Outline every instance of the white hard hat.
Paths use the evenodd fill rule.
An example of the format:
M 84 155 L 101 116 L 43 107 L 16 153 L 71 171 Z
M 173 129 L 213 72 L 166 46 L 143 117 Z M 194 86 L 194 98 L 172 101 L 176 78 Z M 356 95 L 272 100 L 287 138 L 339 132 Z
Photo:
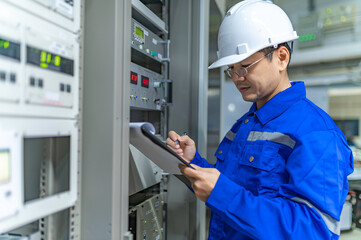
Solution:
M 257 52 L 267 47 L 274 46 L 278 44 L 292 41 L 298 38 L 297 34 L 294 30 L 288 17 L 282 9 L 276 5 L 268 1 L 258 0 L 245 0 L 234 5 L 227 13 L 221 24 L 218 35 L 218 60 L 209 66 L 210 69 L 233 64 L 240 62 Z

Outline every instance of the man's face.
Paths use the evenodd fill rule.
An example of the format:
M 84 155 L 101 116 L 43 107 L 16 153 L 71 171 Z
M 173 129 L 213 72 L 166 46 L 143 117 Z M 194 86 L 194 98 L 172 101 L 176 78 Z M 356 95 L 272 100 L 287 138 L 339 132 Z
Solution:
M 240 77 L 236 74 L 233 74 L 232 80 L 242 95 L 243 99 L 250 102 L 256 102 L 259 109 L 262 106 L 275 95 L 280 91 L 280 82 L 281 80 L 278 69 L 276 65 L 276 59 L 273 58 L 271 62 L 268 58 L 265 58 L 249 68 L 248 69 L 248 74 L 244 77 Z M 261 52 L 258 52 L 241 62 L 228 66 L 233 70 L 237 69 L 241 67 L 246 67 L 251 64 L 262 58 L 265 54 Z

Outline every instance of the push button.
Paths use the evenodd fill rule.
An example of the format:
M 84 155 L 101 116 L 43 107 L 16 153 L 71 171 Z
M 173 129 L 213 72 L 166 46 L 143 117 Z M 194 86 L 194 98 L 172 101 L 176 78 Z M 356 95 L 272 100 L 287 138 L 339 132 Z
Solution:
M 13 83 L 17 82 L 16 81 L 16 74 L 15 73 L 11 73 L 10 76 L 10 81 Z
M 38 84 L 39 88 L 43 88 L 43 79 L 38 79 Z
M 6 73 L 2 71 L 0 73 L 0 77 L 1 81 L 5 81 L 6 79 Z
M 34 77 L 30 77 L 30 86 L 35 86 L 35 78 Z

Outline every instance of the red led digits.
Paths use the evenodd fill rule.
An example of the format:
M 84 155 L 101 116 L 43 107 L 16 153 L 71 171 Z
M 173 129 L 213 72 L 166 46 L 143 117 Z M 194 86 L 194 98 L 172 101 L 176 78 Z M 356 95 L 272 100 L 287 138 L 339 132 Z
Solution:
M 147 77 L 142 76 L 142 80 L 141 85 L 142 87 L 149 88 L 149 78 Z
M 137 79 L 138 81 L 137 77 L 138 77 L 137 73 L 131 72 L 130 80 L 132 81 L 130 81 L 131 83 L 136 85 L 137 83 Z

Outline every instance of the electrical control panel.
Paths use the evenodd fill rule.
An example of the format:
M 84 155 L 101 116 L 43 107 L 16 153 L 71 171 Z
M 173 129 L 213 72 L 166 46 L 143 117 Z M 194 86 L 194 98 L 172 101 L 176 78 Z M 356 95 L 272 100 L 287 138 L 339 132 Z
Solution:
M 160 62 L 167 57 L 166 54 L 166 47 L 168 43 L 162 39 L 154 33 L 132 18 L 131 31 L 131 47 L 141 53 L 142 53 L 144 58 L 149 58 L 154 60 Z
M 14 131 L 3 130 L 0 122 L 0 221 L 10 217 L 17 214 L 21 208 L 22 200 L 22 190 L 20 170 L 21 169 L 20 152 L 21 143 L 19 134 Z
M 169 41 L 165 41 L 156 34 L 145 27 L 134 19 L 132 19 L 131 31 L 131 57 L 130 90 L 130 105 L 133 109 L 152 110 L 163 110 L 163 107 L 167 105 L 166 96 L 166 85 L 168 81 L 165 76 L 165 67 L 164 62 L 169 61 Z
M 80 1 L 60 0 L 0 0 L 0 234 L 10 231 L 75 205 L 78 192 L 78 188 L 79 126 L 78 117 L 79 113 L 80 55 Z
M 77 36 L 65 30 L 60 27 L 43 20 L 8 3 L 0 1 L 0 78 L 0 114 L 30 116 L 75 118 L 79 110 L 79 71 L 79 45 Z
M 302 49 L 320 46 L 326 44 L 326 40 L 331 41 L 335 38 L 343 37 L 346 35 L 353 34 L 354 30 L 357 26 L 357 24 L 361 25 L 360 18 L 361 17 L 357 11 L 357 9 L 361 7 L 357 2 L 349 2 L 347 3 L 335 4 L 321 7 L 314 11 L 305 14 L 299 15 L 297 22 L 297 30 L 299 35 L 298 48 Z M 353 39 L 351 35 L 349 39 Z M 353 30 L 350 32 L 346 31 Z
M 78 33 L 80 30 L 80 14 L 81 8 L 80 6 L 81 0 L 18 0 L 14 1 L 10 0 L 4 0 L 15 6 L 31 13 L 65 29 L 74 33 Z
M 163 224 L 162 226 L 163 218 L 163 201 L 162 194 L 158 194 L 145 201 L 134 207 L 129 211 L 129 222 L 130 230 L 133 234 L 135 240 L 141 240 L 145 239 L 150 240 L 163 240 Z
M 135 108 L 146 109 L 161 110 L 163 105 L 166 103 L 165 97 L 164 88 L 165 81 L 162 75 L 159 74 L 133 63 L 131 63 L 130 83 L 130 106 Z
M 78 131 L 75 120 L 69 120 L 53 119 L 50 121 L 43 118 L 28 118 L 24 120 L 23 118 L 3 117 L 0 120 L 0 234 L 14 229 L 56 212 L 73 206 L 77 198 L 78 189 L 77 185 L 78 163 Z

